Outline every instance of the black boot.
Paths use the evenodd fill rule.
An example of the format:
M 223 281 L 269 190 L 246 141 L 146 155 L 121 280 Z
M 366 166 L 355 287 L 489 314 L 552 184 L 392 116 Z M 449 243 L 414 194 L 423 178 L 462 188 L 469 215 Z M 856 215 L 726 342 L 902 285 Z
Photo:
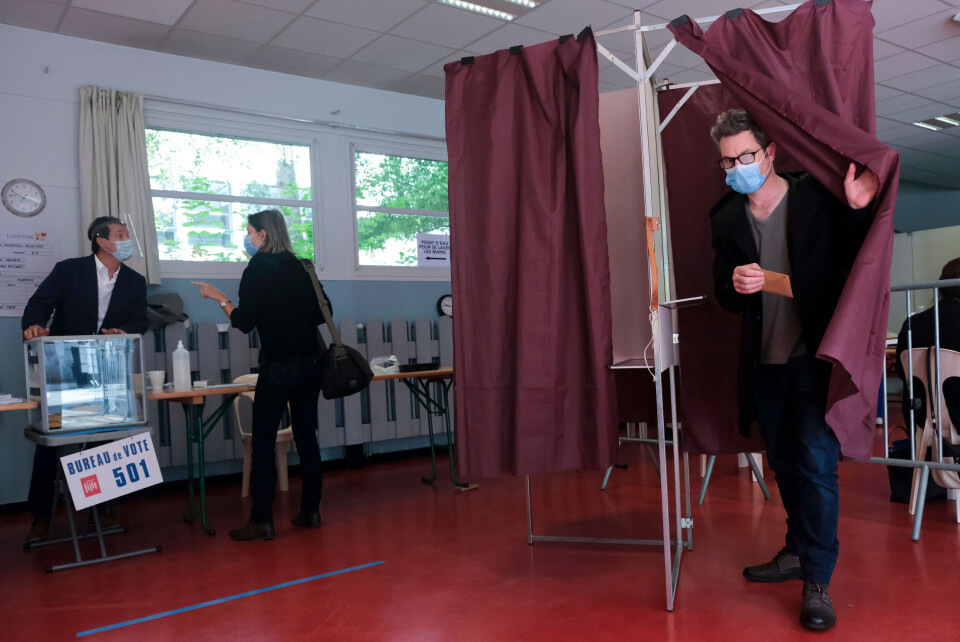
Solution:
M 231 530 L 229 533 L 230 538 L 237 541 L 260 540 L 266 541 L 274 539 L 275 533 L 273 524 L 256 524 L 249 522 L 240 529 Z
M 302 511 L 291 519 L 291 523 L 295 526 L 317 529 L 321 527 L 321 516 L 319 512 L 313 513 L 306 513 Z
M 828 585 L 814 582 L 804 582 L 802 607 L 800 619 L 803 626 L 809 629 L 817 631 L 826 631 L 835 625 L 836 621 L 835 611 L 828 593 Z
M 780 550 L 770 562 L 755 566 L 746 567 L 742 573 L 749 581 L 770 583 L 802 578 L 799 556 L 788 554 L 785 548 Z

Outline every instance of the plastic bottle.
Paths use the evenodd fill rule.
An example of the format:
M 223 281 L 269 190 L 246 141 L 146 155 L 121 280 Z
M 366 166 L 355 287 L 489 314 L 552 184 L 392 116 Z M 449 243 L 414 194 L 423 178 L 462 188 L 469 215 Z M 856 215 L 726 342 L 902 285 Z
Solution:
M 181 340 L 178 345 L 172 356 L 173 362 L 173 381 L 175 391 L 189 391 L 191 388 L 191 376 L 189 352 L 185 349 Z

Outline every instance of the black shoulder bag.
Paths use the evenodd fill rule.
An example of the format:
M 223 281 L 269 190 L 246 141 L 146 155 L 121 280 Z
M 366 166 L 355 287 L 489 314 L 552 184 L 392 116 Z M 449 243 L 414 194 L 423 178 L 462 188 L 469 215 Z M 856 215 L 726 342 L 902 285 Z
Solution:
M 367 361 L 359 351 L 349 346 L 343 345 L 338 331 L 332 320 L 328 300 L 324 295 L 315 272 L 302 264 L 310 279 L 317 297 L 323 318 L 332 336 L 333 341 L 319 359 L 321 378 L 321 388 L 324 399 L 333 399 L 348 396 L 361 391 L 368 386 L 374 374 Z M 318 329 L 321 347 L 324 343 Z

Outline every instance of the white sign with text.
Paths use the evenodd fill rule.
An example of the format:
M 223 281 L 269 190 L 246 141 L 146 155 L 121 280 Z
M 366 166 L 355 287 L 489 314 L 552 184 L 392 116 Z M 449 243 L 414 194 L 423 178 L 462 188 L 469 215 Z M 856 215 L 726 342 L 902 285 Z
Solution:
M 417 248 L 418 266 L 439 267 L 450 267 L 450 239 L 449 235 L 444 235 L 417 233 Z
M 39 285 L 47 276 L 59 260 L 58 240 L 56 234 L 51 230 L 33 222 L 26 223 L 5 221 L 0 230 L 0 316 L 21 317 L 27 302 Z
M 119 440 L 94 448 L 81 451 L 61 458 L 65 478 L 76 509 L 80 510 L 142 489 L 163 482 L 150 432 L 145 432 L 135 436 Z

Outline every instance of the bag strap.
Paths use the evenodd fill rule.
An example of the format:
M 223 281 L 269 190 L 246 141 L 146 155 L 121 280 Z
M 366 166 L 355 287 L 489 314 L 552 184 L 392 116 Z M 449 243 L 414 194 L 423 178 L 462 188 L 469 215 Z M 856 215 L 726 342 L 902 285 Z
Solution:
M 306 260 L 301 260 L 301 265 L 307 273 L 315 292 L 325 324 L 326 324 L 337 348 L 342 348 L 342 343 L 339 332 L 333 322 L 328 301 L 324 295 L 315 271 L 307 267 Z

